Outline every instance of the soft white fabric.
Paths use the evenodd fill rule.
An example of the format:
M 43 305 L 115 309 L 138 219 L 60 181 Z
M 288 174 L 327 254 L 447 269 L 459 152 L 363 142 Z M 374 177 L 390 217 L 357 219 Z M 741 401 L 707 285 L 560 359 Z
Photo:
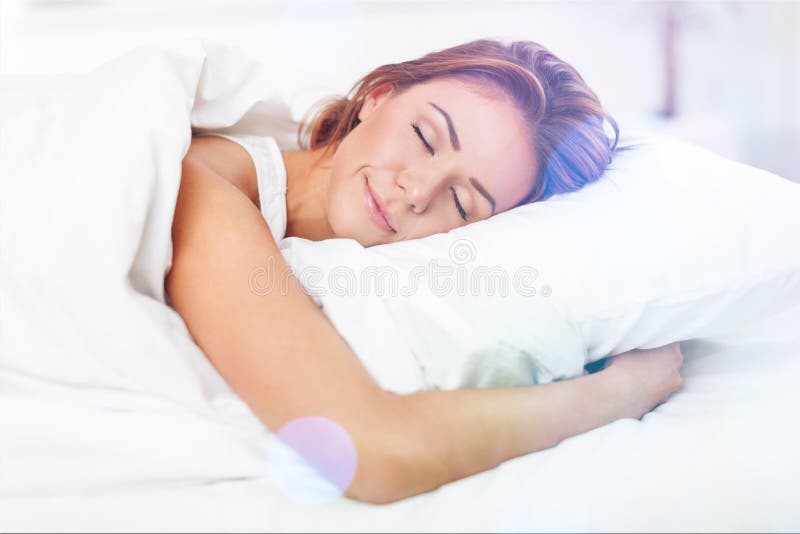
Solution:
M 323 272 L 306 284 L 343 334 L 384 386 L 395 391 L 536 383 L 578 376 L 586 363 L 635 348 L 649 348 L 691 338 L 730 340 L 759 323 L 770 324 L 775 313 L 789 313 L 800 301 L 800 186 L 765 171 L 725 159 L 699 147 L 651 134 L 622 140 L 637 147 L 618 155 L 601 180 L 578 191 L 520 207 L 468 226 L 418 240 L 364 248 L 348 239 L 314 243 L 294 237 L 284 240 L 281 250 L 298 272 Z M 371 285 L 366 268 L 400 280 L 396 291 Z M 417 363 L 422 371 L 416 375 L 394 371 Z M 497 273 L 495 290 L 484 284 L 486 272 Z M 342 269 L 348 272 L 352 287 L 341 289 Z M 416 285 L 410 283 L 415 267 L 425 273 Z
M 172 260 L 171 227 L 183 160 L 192 134 L 220 130 L 238 135 L 280 136 L 292 119 L 288 108 L 274 95 L 275 84 L 268 72 L 242 60 L 239 50 L 189 38 L 136 49 L 87 74 L 34 85 L 35 90 L 6 81 L 0 85 L 5 104 L 0 111 L 0 228 L 3 232 L 0 259 L 0 401 L 2 422 L 0 496 L 78 493 L 145 485 L 243 476 L 254 473 L 252 461 L 265 451 L 268 432 L 231 390 L 192 339 L 179 315 L 165 303 L 163 281 Z
M 240 134 L 215 134 L 198 134 L 198 136 L 210 135 L 225 138 L 236 143 L 246 150 L 253 162 L 256 171 L 258 194 L 261 213 L 267 223 L 276 242 L 284 238 L 287 224 L 287 211 L 286 202 L 287 180 L 286 169 L 276 140 L 271 136 Z
M 305 288 L 322 305 L 325 312 L 381 386 L 399 394 L 425 389 L 452 389 L 460 387 L 511 386 L 545 382 L 583 373 L 585 350 L 574 327 L 564 319 L 550 298 L 513 291 L 480 287 L 472 292 L 471 280 L 486 280 L 484 266 L 497 265 L 485 259 L 486 249 L 476 249 L 470 241 L 450 234 L 439 234 L 421 240 L 364 248 L 354 240 L 338 239 L 317 242 L 291 237 L 281 242 L 282 252 Z M 501 272 L 526 273 L 524 267 L 507 262 Z M 453 258 L 469 258 L 474 254 L 475 260 L 465 263 Z M 458 285 L 466 279 L 464 292 Z M 531 283 L 526 289 L 537 290 Z
M 517 458 L 489 471 L 450 483 L 435 491 L 385 506 L 371 506 L 345 499 L 313 506 L 291 497 L 272 481 L 270 457 L 264 454 L 260 436 L 241 434 L 234 446 L 219 446 L 229 432 L 189 414 L 167 414 L 142 404 L 127 404 L 127 411 L 91 409 L 89 405 L 46 403 L 44 398 L 0 405 L 0 422 L 5 430 L 12 412 L 16 414 L 14 434 L 23 426 L 40 426 L 42 450 L 35 455 L 42 463 L 17 465 L 11 456 L 0 462 L 0 476 L 7 469 L 39 478 L 53 477 L 49 491 L 0 500 L 0 529 L 4 531 L 295 532 L 793 532 L 800 530 L 800 511 L 795 500 L 800 491 L 800 440 L 795 411 L 800 402 L 800 342 L 728 345 L 695 341 L 685 345 L 684 383 L 680 391 L 641 420 L 625 419 L 568 439 L 551 449 Z M 66 466 L 92 477 L 98 467 L 117 472 L 133 462 L 141 473 L 133 483 L 88 492 L 54 483 Z M 55 437 L 46 430 L 51 423 L 59 429 L 74 428 L 53 448 Z

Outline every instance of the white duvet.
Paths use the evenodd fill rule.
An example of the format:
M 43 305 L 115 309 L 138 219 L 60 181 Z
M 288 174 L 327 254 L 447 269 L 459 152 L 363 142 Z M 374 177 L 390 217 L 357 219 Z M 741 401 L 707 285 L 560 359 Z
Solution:
M 275 84 L 221 47 L 195 39 L 144 48 L 109 62 L 94 72 L 31 90 L 7 80 L 0 83 L 0 432 L 0 528 L 127 528 L 108 515 L 116 508 L 121 518 L 143 499 L 161 503 L 153 523 L 138 519 L 142 528 L 158 529 L 158 519 L 177 509 L 179 522 L 165 525 L 170 529 L 203 528 L 196 518 L 206 518 L 212 528 L 276 529 L 331 528 L 331 522 L 313 523 L 306 510 L 270 485 L 270 450 L 276 440 L 235 396 L 193 342 L 178 314 L 164 303 L 163 279 L 171 260 L 170 228 L 180 177 L 180 162 L 189 145 L 192 127 L 289 137 L 292 126 L 280 100 L 268 92 Z M 653 507 L 680 516 L 681 503 L 696 511 L 698 496 L 689 480 L 671 480 L 667 462 L 683 462 L 686 474 L 701 473 L 703 489 L 719 484 L 723 497 L 706 496 L 713 514 L 743 514 L 742 526 L 799 527 L 798 514 L 784 507 L 784 501 L 747 493 L 746 486 L 756 480 L 774 483 L 779 496 L 796 487 L 797 463 L 776 468 L 773 459 L 793 460 L 783 447 L 796 444 L 797 435 L 788 431 L 793 411 L 779 412 L 785 401 L 797 405 L 797 396 L 773 397 L 761 408 L 724 419 L 734 434 L 751 430 L 777 443 L 777 452 L 752 439 L 735 449 L 747 464 L 760 457 L 770 469 L 756 473 L 742 466 L 731 476 L 733 458 L 712 467 L 709 442 L 670 453 L 659 448 L 660 438 L 679 428 L 719 446 L 724 434 L 709 434 L 708 419 L 686 417 L 669 403 L 640 423 L 629 419 L 566 442 L 551 451 L 510 462 L 499 469 L 400 504 L 401 509 L 443 514 L 427 523 L 425 515 L 399 524 L 386 514 L 382 529 L 459 525 L 472 516 L 476 528 L 556 528 L 554 512 L 537 512 L 532 502 L 566 513 L 592 506 L 586 499 L 614 492 L 638 507 L 645 506 L 633 491 L 646 483 L 647 469 L 668 479 L 653 495 Z M 356 528 L 368 528 L 349 512 L 372 508 L 340 499 L 321 516 Z M 795 358 L 781 361 L 780 388 L 797 378 L 797 350 L 777 351 Z M 570 476 L 589 466 L 597 476 L 580 490 Z M 477 503 L 485 495 L 489 500 L 458 521 L 454 516 L 468 498 Z M 707 393 L 691 410 L 717 410 L 715 395 Z M 608 525 L 625 525 L 623 507 L 606 516 Z M 749 380 L 732 380 L 742 397 L 752 394 Z M 106 498 L 117 498 L 106 512 L 92 506 Z M 783 412 L 787 418 L 781 434 L 771 435 Z M 213 516 L 216 501 L 231 515 Z M 747 501 L 757 508 L 749 517 L 741 508 Z M 624 464 L 634 450 L 640 467 Z M 752 428 L 735 426 L 738 415 Z M 639 478 L 629 486 L 622 474 Z M 253 514 L 242 518 L 243 505 Z M 367 362 L 375 370 L 381 361 Z
M 135 50 L 85 75 L 66 78 L 55 84 L 23 85 L 16 90 L 12 79 L 2 85 L 0 181 L 2 244 L 0 284 L 2 338 L 0 348 L 0 459 L 0 495 L 40 495 L 111 490 L 132 486 L 247 476 L 259 473 L 267 432 L 230 390 L 189 335 L 180 316 L 164 302 L 163 278 L 172 263 L 171 226 L 180 178 L 181 162 L 191 140 L 192 127 L 218 128 L 231 125 L 254 134 L 264 118 L 285 116 L 281 101 L 264 90 L 270 82 L 227 48 L 192 39 Z M 271 132 L 280 135 L 282 123 L 271 121 Z

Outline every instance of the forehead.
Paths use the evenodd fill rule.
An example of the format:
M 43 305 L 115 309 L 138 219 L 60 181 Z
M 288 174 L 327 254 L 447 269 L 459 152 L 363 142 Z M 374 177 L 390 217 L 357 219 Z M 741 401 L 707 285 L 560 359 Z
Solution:
M 529 134 L 529 129 L 511 100 L 498 90 L 494 91 L 452 78 L 439 78 L 415 85 L 406 91 L 406 101 L 432 122 L 435 128 L 437 145 L 466 173 L 476 178 L 497 201 L 496 212 L 504 211 L 517 204 L 530 190 L 533 185 L 536 171 L 536 158 Z M 440 108 L 450 116 L 460 144 L 460 150 L 454 152 L 451 147 L 446 120 L 436 107 Z

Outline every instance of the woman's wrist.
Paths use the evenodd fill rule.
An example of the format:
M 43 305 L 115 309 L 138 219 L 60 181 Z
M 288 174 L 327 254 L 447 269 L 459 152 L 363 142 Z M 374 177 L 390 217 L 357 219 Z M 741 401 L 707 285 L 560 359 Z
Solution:
M 606 367 L 597 374 L 607 380 L 611 389 L 615 392 L 615 397 L 618 407 L 619 418 L 631 418 L 638 419 L 641 415 L 641 395 L 637 394 L 637 382 L 626 367 L 619 366 Z

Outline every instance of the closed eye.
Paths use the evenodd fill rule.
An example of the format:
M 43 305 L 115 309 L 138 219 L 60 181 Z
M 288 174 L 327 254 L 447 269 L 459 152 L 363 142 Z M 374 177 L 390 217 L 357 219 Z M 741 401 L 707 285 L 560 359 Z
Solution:
M 433 149 L 429 144 L 422 134 L 421 131 L 416 123 L 411 123 L 411 125 L 414 130 L 419 138 L 422 142 L 428 152 L 432 155 L 436 154 Z
M 422 134 L 418 124 L 414 123 L 410 123 L 412 127 L 423 144 L 427 150 L 431 155 L 435 154 L 434 150 L 429 144 Z M 468 215 L 463 208 L 454 189 L 450 188 L 453 196 L 456 207 L 461 218 L 466 221 L 468 216 Z
M 457 195 L 454 189 L 451 187 L 452 194 L 458 211 L 462 219 L 466 221 L 468 216 L 468 215 L 465 211 L 461 205 Z
M 435 153 L 432 146 L 428 142 L 422 134 L 418 124 L 412 122 L 411 126 L 414 130 L 427 151 L 429 151 L 432 157 Z M 461 206 L 461 202 L 458 201 L 458 195 L 456 195 L 456 190 L 451 187 L 450 189 L 453 193 L 453 199 L 456 203 L 456 209 L 458 210 L 458 214 L 466 221 L 468 216 L 466 211 Z

